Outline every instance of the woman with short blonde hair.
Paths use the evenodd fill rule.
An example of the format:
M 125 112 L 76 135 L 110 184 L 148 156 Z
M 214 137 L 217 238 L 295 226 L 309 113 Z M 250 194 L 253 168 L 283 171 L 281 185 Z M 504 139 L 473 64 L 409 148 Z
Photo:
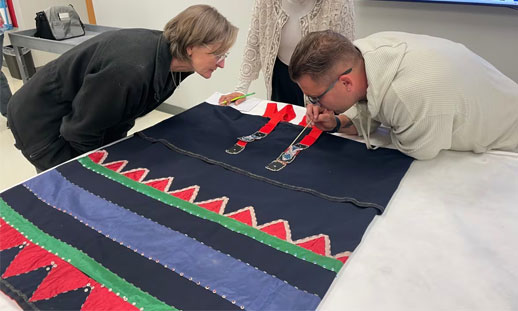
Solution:
M 16 146 L 38 171 L 45 170 L 84 153 L 123 138 L 134 124 L 136 119 L 155 109 L 169 97 L 186 77 L 195 72 L 205 78 L 210 78 L 215 70 L 224 67 L 227 52 L 235 42 L 238 30 L 214 8 L 206 5 L 195 5 L 186 9 L 168 22 L 163 31 L 144 29 L 123 29 L 102 33 L 75 47 L 41 69 L 10 99 L 8 113 L 8 120 L 16 142 Z
M 235 42 L 239 30 L 234 26 L 213 7 L 206 5 L 193 5 L 182 12 L 172 19 L 165 25 L 163 35 L 170 44 L 171 53 L 173 57 L 185 61 L 189 60 L 189 56 L 186 49 L 191 46 L 199 46 L 220 43 L 219 48 L 212 52 L 215 54 L 225 54 Z

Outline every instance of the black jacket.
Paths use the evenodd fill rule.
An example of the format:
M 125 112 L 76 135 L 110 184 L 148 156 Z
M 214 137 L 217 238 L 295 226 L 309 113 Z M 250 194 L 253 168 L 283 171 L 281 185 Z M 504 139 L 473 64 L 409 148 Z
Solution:
M 126 136 L 128 130 L 134 125 L 135 119 L 144 115 L 157 107 L 172 94 L 175 88 L 171 77 L 170 66 L 172 58 L 169 49 L 169 44 L 159 31 L 140 29 L 124 29 L 100 34 L 68 51 L 57 59 L 49 63 L 36 73 L 11 99 L 8 106 L 8 120 L 16 140 L 16 147 L 20 149 L 26 158 L 39 169 L 44 170 L 83 153 L 97 148 Z M 182 80 L 191 73 L 181 73 Z

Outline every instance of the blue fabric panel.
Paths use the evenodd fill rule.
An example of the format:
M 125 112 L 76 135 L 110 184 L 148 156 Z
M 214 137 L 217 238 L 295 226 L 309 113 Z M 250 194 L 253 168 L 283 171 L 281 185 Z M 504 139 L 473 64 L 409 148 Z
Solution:
M 312 263 L 304 261 L 243 235 L 227 229 L 218 224 L 192 215 L 179 209 L 173 208 L 159 201 L 132 190 L 83 167 L 78 161 L 72 161 L 56 169 L 68 180 L 86 190 L 151 220 L 185 234 L 222 252 L 230 255 L 281 279 L 301 289 L 319 295 L 322 299 L 337 273 L 335 273 Z M 175 177 L 174 185 L 183 178 Z
M 143 131 L 145 135 L 155 138 L 164 139 L 180 148 L 241 168 L 249 172 L 288 184 L 314 189 L 329 195 L 343 197 L 351 197 L 363 202 L 370 202 L 385 207 L 413 159 L 395 150 L 382 148 L 375 150 L 368 150 L 363 144 L 324 133 L 309 149 L 302 152 L 295 161 L 279 172 L 272 172 L 263 168 L 281 153 L 301 131 L 301 126 L 281 122 L 267 138 L 248 144 L 245 150 L 236 155 L 227 154 L 225 150 L 236 143 L 238 137 L 253 133 L 266 123 L 268 119 L 258 116 L 245 115 L 230 107 L 217 106 L 204 103 L 197 106 Z
M 117 160 L 129 160 L 128 164 L 124 171 L 140 167 L 151 169 L 146 180 L 170 176 L 174 177 L 170 190 L 181 189 L 195 184 L 201 186 L 196 201 L 202 201 L 224 196 L 230 198 L 224 213 L 229 213 L 251 205 L 255 209 L 258 225 L 281 219 L 287 220 L 290 225 L 293 241 L 318 234 L 327 234 L 331 241 L 331 251 L 332 255 L 345 251 L 353 251 L 359 243 L 367 227 L 378 211 L 374 208 L 360 208 L 350 203 L 331 202 L 307 193 L 285 189 L 229 171 L 216 165 L 212 165 L 191 157 L 176 153 L 171 151 L 161 144 L 153 144 L 138 137 L 134 137 L 105 149 L 110 153 L 105 163 Z
M 128 248 L 81 224 L 71 216 L 51 207 L 37 198 L 28 190 L 21 185 L 10 189 L 0 195 L 11 207 L 44 232 L 82 251 L 89 256 L 117 275 L 166 303 L 183 310 L 241 310 L 238 306 L 194 283 L 157 263 L 146 258 Z
M 170 267 L 176 268 L 177 272 L 185 273 L 186 277 L 190 277 L 217 290 L 219 295 L 224 295 L 251 310 L 274 309 L 291 309 L 316 308 L 320 300 L 318 296 L 299 290 L 284 282 L 231 257 L 217 251 L 189 237 L 140 216 L 89 193 L 65 180 L 57 171 L 53 170 L 27 181 L 25 185 L 40 198 L 49 204 L 68 212 L 84 222 L 130 247 Z

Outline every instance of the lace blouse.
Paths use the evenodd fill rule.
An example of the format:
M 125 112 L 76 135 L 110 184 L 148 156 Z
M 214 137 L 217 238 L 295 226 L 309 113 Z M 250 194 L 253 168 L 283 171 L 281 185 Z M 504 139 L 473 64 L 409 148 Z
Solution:
M 271 97 L 272 89 L 271 84 L 274 64 L 278 53 L 281 37 L 281 32 L 289 17 L 287 13 L 282 9 L 281 0 L 256 0 L 254 6 L 252 17 L 240 72 L 240 81 L 235 90 L 247 94 L 250 83 L 257 78 L 261 69 L 263 72 L 268 99 Z M 351 40 L 354 40 L 354 9 L 352 0 L 316 0 L 315 6 L 309 13 L 300 18 L 301 34 L 303 36 L 310 32 L 315 31 L 330 29 L 342 34 Z

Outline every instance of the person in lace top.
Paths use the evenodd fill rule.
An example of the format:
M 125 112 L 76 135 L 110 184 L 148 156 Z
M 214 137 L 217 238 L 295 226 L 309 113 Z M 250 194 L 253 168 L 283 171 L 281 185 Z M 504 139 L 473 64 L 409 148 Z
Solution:
M 298 41 L 309 32 L 330 29 L 339 33 L 352 40 L 354 39 L 354 12 L 352 0 L 256 0 L 255 2 L 242 64 L 240 72 L 240 81 L 234 92 L 221 97 L 219 102 L 228 101 L 247 92 L 252 81 L 258 78 L 259 70 L 263 72 L 268 99 L 304 106 L 304 96 L 298 85 L 291 81 L 288 74 L 288 65 L 292 54 Z M 246 99 L 241 99 L 234 102 L 238 104 Z

